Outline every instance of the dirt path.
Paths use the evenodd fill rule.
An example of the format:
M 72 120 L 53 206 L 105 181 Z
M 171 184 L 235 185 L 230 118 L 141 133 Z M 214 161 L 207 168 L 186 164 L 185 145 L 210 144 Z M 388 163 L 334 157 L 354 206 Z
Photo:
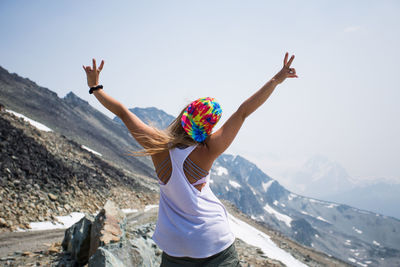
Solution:
M 51 230 L 34 231 L 26 232 L 16 232 L 0 233 L 0 258 L 5 257 L 15 252 L 22 252 L 29 251 L 33 252 L 38 251 L 42 251 L 48 248 L 52 243 L 57 242 L 62 242 L 64 235 L 66 229 L 55 229 Z M 127 214 L 127 224 L 134 225 L 138 225 L 146 223 L 152 221 L 156 215 L 157 209 L 153 209 L 147 212 L 139 212 L 135 213 Z

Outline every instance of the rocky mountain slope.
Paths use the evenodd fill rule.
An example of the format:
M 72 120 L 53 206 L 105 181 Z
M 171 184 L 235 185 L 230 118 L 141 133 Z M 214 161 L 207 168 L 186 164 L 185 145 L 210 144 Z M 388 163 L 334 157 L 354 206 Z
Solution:
M 101 207 L 106 199 L 113 198 L 123 208 L 139 208 L 151 203 L 157 203 L 158 189 L 153 179 L 136 173 L 132 173 L 103 160 L 99 157 L 84 149 L 77 143 L 62 135 L 52 132 L 44 132 L 37 129 L 22 119 L 7 112 L 1 112 L 0 121 L 0 149 L 1 153 L 0 170 L 0 202 L 0 231 L 10 230 L 25 229 L 29 227 L 29 222 L 36 221 L 55 220 L 55 216 L 66 215 L 75 210 L 93 213 Z
M 126 127 L 116 123 L 102 113 L 92 107 L 85 101 L 81 99 L 71 92 L 63 98 L 59 98 L 57 94 L 46 88 L 41 87 L 27 78 L 23 78 L 15 74 L 11 74 L 0 66 L 0 102 L 4 104 L 8 109 L 21 113 L 32 119 L 39 121 L 58 133 L 62 134 L 82 145 L 89 147 L 102 154 L 105 159 L 115 162 L 127 169 L 148 176 L 154 176 L 154 172 L 147 158 L 139 157 L 127 157 L 126 155 L 132 150 L 136 151 L 142 149 L 132 137 Z
M 236 205 L 240 210 L 254 219 L 267 225 L 300 243 L 341 259 L 351 264 L 356 264 L 362 266 L 394 266 L 400 264 L 400 221 L 394 218 L 340 204 L 309 198 L 290 192 L 273 179 L 263 172 L 254 164 L 240 156 L 224 154 L 217 159 L 212 168 L 210 185 L 213 191 L 220 198 L 228 200 Z M 133 109 L 131 111 L 145 121 L 153 121 L 158 128 L 168 124 L 175 118 L 172 116 L 166 117 L 165 112 L 154 109 L 141 110 Z M 163 121 L 156 120 L 162 116 Z M 160 111 L 160 115 L 153 113 Z M 168 119 L 167 124 L 164 119 Z

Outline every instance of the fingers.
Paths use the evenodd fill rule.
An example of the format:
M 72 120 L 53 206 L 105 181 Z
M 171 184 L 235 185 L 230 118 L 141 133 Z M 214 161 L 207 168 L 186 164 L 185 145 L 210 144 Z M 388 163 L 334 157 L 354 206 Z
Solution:
M 286 66 L 289 67 L 290 67 L 290 66 L 292 63 L 295 57 L 296 56 L 292 55 L 289 61 Z
M 286 52 L 285 55 L 284 62 L 284 66 L 286 66 L 288 57 L 288 52 Z
M 99 70 L 99 73 L 103 68 L 104 64 L 104 60 L 102 60 L 98 70 Z
M 287 76 L 287 77 L 292 78 L 298 78 L 297 73 L 296 75 L 296 70 L 294 68 L 290 68 L 289 71 L 288 75 Z
M 89 66 L 84 66 L 83 64 L 83 69 L 84 69 L 86 73 L 90 71 L 91 71 L 91 67 Z
M 92 61 L 93 63 L 93 70 L 95 71 L 97 69 L 96 66 L 96 61 L 93 57 Z
M 92 62 L 92 67 L 88 66 L 84 66 L 83 64 L 83 69 L 87 72 L 91 71 L 95 71 L 98 70 L 99 72 L 103 69 L 104 65 L 104 60 L 102 60 L 100 65 L 98 69 L 96 67 L 96 61 L 93 57 Z

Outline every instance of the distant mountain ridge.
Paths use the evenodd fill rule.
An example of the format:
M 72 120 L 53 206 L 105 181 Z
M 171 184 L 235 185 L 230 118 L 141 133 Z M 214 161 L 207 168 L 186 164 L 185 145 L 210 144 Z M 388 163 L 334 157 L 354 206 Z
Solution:
M 300 169 L 296 171 L 292 170 L 287 172 L 283 175 L 285 183 L 293 191 L 301 195 L 305 195 L 316 198 L 345 204 L 367 210 L 394 217 L 400 219 L 400 209 L 397 207 L 400 202 L 400 184 L 386 179 L 382 179 L 366 182 L 362 182 L 350 176 L 344 167 L 322 155 L 314 155 L 308 159 Z M 291 185 L 296 185 L 296 188 L 291 188 Z
M 149 124 L 161 129 L 167 128 L 169 125 L 174 119 L 174 117 L 161 110 L 154 107 L 145 108 L 136 107 L 134 108 L 128 109 L 139 117 L 147 124 Z M 122 124 L 121 118 L 115 117 L 114 116 L 113 120 L 118 123 Z

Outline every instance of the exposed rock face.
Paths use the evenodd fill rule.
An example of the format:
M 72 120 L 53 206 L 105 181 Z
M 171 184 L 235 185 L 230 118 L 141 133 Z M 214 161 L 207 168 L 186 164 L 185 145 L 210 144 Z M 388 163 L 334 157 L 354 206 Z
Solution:
M 64 251 L 70 252 L 72 258 L 76 261 L 78 265 L 82 265 L 86 264 L 89 258 L 90 239 L 90 235 L 92 226 L 94 220 L 93 216 L 86 214 L 80 221 L 76 223 L 68 229 L 66 230 L 64 238 L 62 242 L 62 246 Z
M 124 235 L 125 228 L 126 222 L 126 216 L 113 202 L 108 200 L 103 208 L 96 217 L 95 221 L 92 224 L 90 235 L 90 244 L 89 257 L 94 254 L 99 246 L 104 246 L 115 242 L 119 242 Z

